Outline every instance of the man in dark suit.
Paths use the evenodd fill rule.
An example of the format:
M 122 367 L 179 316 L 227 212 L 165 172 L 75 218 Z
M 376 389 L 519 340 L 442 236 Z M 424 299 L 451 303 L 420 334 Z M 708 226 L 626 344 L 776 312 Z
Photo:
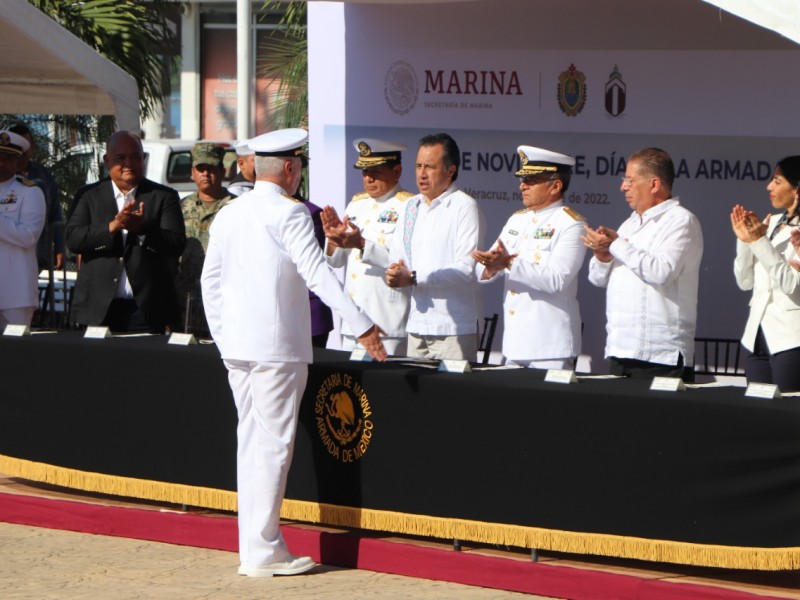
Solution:
M 108 139 L 104 162 L 110 178 L 80 189 L 73 200 L 66 227 L 67 246 L 73 252 L 81 255 L 81 265 L 74 293 L 71 316 L 75 323 L 87 325 L 106 325 L 113 331 L 146 331 L 162 333 L 176 323 L 178 314 L 175 285 L 178 260 L 185 246 L 185 231 L 178 193 L 174 190 L 144 178 L 144 154 L 140 138 L 127 131 L 118 131 Z

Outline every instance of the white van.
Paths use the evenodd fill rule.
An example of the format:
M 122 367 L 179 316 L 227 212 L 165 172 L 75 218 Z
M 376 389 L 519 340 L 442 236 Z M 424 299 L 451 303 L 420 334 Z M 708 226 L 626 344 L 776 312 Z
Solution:
M 182 199 L 197 189 L 191 178 L 191 147 L 199 141 L 187 140 L 142 140 L 145 157 L 145 176 L 152 181 L 166 185 L 177 190 Z M 102 158 L 105 151 L 104 145 L 94 147 L 89 145 L 78 145 L 71 149 L 71 154 L 84 160 L 86 167 L 86 183 L 92 183 L 107 175 L 103 167 Z M 212 141 L 221 145 L 225 148 L 223 185 L 227 185 L 237 172 L 236 153 L 232 141 Z

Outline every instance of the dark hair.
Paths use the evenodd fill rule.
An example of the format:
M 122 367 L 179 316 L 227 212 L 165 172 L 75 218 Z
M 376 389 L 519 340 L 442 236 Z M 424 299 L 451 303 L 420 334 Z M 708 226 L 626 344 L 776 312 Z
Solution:
M 22 123 L 17 123 L 8 128 L 8 131 L 15 133 L 19 135 L 31 135 L 30 128 L 26 124 Z
M 793 187 L 797 187 L 800 183 L 800 156 L 795 155 L 783 158 L 776 164 L 776 170 L 780 170 L 781 174 Z
M 675 177 L 675 170 L 673 162 L 671 158 L 667 152 L 658 148 L 646 148 L 636 152 L 630 157 L 628 162 L 638 162 L 640 169 L 658 178 L 670 194 Z
M 455 165 L 456 169 L 451 181 L 456 181 L 460 165 L 460 151 L 456 142 L 448 133 L 438 133 L 425 136 L 419 142 L 419 147 L 428 146 L 442 145 L 444 153 L 444 165 L 447 169 L 450 165 Z

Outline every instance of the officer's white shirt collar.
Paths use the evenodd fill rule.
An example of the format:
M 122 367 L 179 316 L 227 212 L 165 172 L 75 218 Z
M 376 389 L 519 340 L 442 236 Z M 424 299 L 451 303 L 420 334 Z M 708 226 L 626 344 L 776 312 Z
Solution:
M 379 203 L 384 202 L 389 199 L 393 197 L 397 194 L 399 187 L 399 183 L 387 193 L 383 195 L 376 198 L 371 197 L 372 200 Z
M 253 192 L 262 194 L 270 192 L 275 192 L 282 195 L 290 196 L 286 190 L 279 185 L 269 181 L 257 180 L 254 185 Z
M 560 199 L 540 209 L 531 208 L 527 208 L 527 212 L 540 216 L 547 214 L 563 207 L 563 199 Z
M 134 198 L 137 190 L 138 189 L 138 185 L 129 192 L 127 194 L 121 191 L 112 179 L 112 188 L 114 193 L 114 197 L 116 201 L 118 210 L 121 210 L 126 203 L 130 200 Z
M 452 194 L 460 190 L 455 183 L 452 183 L 445 191 L 430 202 L 430 204 L 425 203 L 423 194 L 418 194 L 417 198 L 417 202 L 426 204 L 429 208 L 433 208 L 438 204 L 448 206 L 452 199 Z
M 672 197 L 664 201 L 649 209 L 640 215 L 638 215 L 641 223 L 645 223 L 645 222 L 656 218 L 675 206 L 679 204 L 679 197 Z

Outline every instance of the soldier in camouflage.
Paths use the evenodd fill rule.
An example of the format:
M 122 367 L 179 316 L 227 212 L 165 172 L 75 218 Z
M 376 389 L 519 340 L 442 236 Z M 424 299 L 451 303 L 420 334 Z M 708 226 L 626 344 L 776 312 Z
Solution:
M 198 187 L 197 191 L 182 200 L 182 208 L 186 232 L 186 247 L 181 259 L 177 281 L 177 286 L 179 301 L 183 311 L 185 328 L 193 333 L 204 336 L 209 334 L 202 309 L 202 301 L 200 289 L 200 279 L 209 239 L 209 228 L 216 215 L 233 197 L 223 185 L 224 168 L 223 161 L 225 150 L 221 145 L 205 142 L 194 144 L 191 151 L 192 161 L 192 178 Z

